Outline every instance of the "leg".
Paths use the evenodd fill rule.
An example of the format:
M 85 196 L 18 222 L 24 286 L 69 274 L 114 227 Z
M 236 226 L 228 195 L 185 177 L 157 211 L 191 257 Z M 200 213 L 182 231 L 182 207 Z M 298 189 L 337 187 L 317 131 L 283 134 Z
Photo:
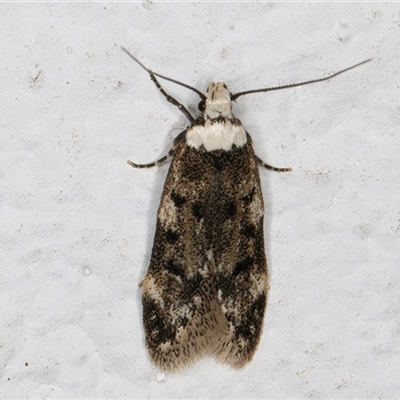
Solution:
M 156 78 L 152 73 L 150 73 L 150 77 L 157 87 L 167 100 L 169 102 L 177 107 L 181 112 L 185 114 L 185 115 L 189 120 L 192 124 L 194 121 L 194 119 L 187 109 L 186 109 L 184 105 L 180 103 L 175 99 L 167 93 L 165 91 L 160 84 Z
M 292 168 L 277 168 L 269 165 L 264 162 L 257 156 L 255 156 L 257 162 L 259 166 L 261 166 L 273 171 L 280 172 L 288 172 L 292 171 Z
M 135 168 L 149 168 L 160 165 L 168 159 L 172 157 L 175 149 L 174 148 L 170 150 L 167 155 L 152 163 L 146 164 L 136 164 L 129 160 L 126 162 L 130 165 Z
M 122 50 L 126 52 L 128 55 L 130 57 L 136 62 L 144 69 L 150 74 L 150 77 L 157 87 L 165 97 L 167 101 L 178 107 L 180 111 L 184 113 L 191 123 L 193 123 L 194 119 L 187 109 L 184 106 L 171 96 L 167 94 L 161 86 L 156 78 L 156 76 L 187 88 L 195 92 L 205 101 L 206 96 L 196 89 L 188 85 L 183 83 L 167 77 L 151 71 L 146 67 L 136 58 L 127 50 L 122 46 Z

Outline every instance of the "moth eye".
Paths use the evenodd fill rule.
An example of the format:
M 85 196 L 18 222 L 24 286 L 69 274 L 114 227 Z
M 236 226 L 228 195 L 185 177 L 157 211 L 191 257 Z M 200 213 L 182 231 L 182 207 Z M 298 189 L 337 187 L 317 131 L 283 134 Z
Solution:
M 201 100 L 198 105 L 199 112 L 200 110 L 201 112 L 205 110 L 205 101 L 203 100 Z

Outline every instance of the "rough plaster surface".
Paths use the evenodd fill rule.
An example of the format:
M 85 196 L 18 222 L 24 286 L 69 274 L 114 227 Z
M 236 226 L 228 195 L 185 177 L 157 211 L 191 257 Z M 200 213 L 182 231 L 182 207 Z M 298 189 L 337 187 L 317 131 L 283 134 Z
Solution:
M 341 398 L 391 398 L 400 397 L 399 252 L 400 227 L 399 140 L 400 106 L 400 5 L 395 3 L 135 3 L 0 3 L 1 72 L 0 181 L 0 398 Z M 187 126 L 184 115 L 165 101 L 143 70 L 119 49 L 122 44 L 152 69 L 204 90 L 211 79 L 225 79 L 233 92 L 318 78 L 371 57 L 374 61 L 327 82 L 239 99 L 234 110 L 252 136 L 258 155 L 273 165 L 293 167 L 290 175 L 261 171 L 266 207 L 266 246 L 271 275 L 271 288 L 262 341 L 252 363 L 238 372 L 207 359 L 182 373 L 163 377 L 150 363 L 144 346 L 139 284 L 146 271 L 152 245 L 156 211 L 167 169 L 133 170 L 125 161 L 150 162 L 167 153 L 174 136 Z M 164 86 L 194 112 L 198 99 L 196 95 L 166 82 Z

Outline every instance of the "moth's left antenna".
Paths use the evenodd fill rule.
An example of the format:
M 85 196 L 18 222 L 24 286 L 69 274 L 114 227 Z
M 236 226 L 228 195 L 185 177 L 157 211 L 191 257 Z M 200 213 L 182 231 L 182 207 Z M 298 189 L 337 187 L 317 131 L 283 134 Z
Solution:
M 156 78 L 156 76 L 161 78 L 172 82 L 187 88 L 197 93 L 202 99 L 202 101 L 205 100 L 205 95 L 203 94 L 195 88 L 183 83 L 156 73 L 152 71 L 146 67 L 127 50 L 123 47 L 120 48 L 127 53 L 129 57 L 130 57 L 149 73 L 151 79 L 157 87 L 167 100 L 169 102 L 178 108 L 188 119 L 192 124 L 195 120 L 188 110 L 187 110 L 185 106 L 178 101 L 167 93 L 162 87 Z
M 184 87 L 193 91 L 199 95 L 201 99 L 206 99 L 206 96 L 197 89 L 191 86 L 181 82 L 168 77 L 162 75 L 158 73 L 154 72 L 146 67 L 125 48 L 121 46 L 121 49 L 125 52 L 135 61 L 144 69 L 151 75 L 156 76 L 165 80 L 167 80 Z

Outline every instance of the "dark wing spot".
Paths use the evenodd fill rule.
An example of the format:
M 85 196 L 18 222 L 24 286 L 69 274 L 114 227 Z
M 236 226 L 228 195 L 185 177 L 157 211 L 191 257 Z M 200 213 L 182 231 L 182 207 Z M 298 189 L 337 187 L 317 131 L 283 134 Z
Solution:
M 144 326 L 146 331 L 146 335 L 147 341 L 158 345 L 165 342 L 174 340 L 176 336 L 176 330 L 175 325 L 167 324 L 165 318 L 163 318 L 163 312 L 155 302 L 155 301 L 144 296 L 142 300 L 143 308 L 143 318 Z
M 193 202 L 192 207 L 192 212 L 197 221 L 200 221 L 203 217 L 204 219 L 205 211 L 205 207 L 203 203 L 196 201 L 198 202 Z
M 255 192 L 255 187 L 253 187 L 251 191 L 244 196 L 243 195 L 242 201 L 243 199 L 244 204 L 246 207 L 252 202 Z
M 177 261 L 173 259 L 171 259 L 166 263 L 165 268 L 169 273 L 175 275 L 175 276 L 179 276 L 182 280 L 186 279 L 185 276 L 183 267 Z
M 181 207 L 186 202 L 186 198 L 182 196 L 177 192 L 174 189 L 171 193 L 171 198 L 174 203 L 176 206 L 177 207 Z
M 236 326 L 235 330 L 237 337 L 241 337 L 245 339 L 251 343 L 256 341 L 259 336 L 260 332 L 262 328 L 262 320 L 265 308 L 266 302 L 266 294 L 261 294 L 251 305 L 251 307 L 248 311 L 245 318 L 242 323 Z
M 166 239 L 169 244 L 174 244 L 179 238 L 179 237 L 178 233 L 173 231 L 170 228 L 166 233 Z
M 248 238 L 255 238 L 256 236 L 256 229 L 254 225 L 252 224 L 247 224 L 249 225 L 242 226 L 240 231 L 241 235 L 242 235 Z
M 238 262 L 235 267 L 233 273 L 234 276 L 236 276 L 242 273 L 247 272 L 252 268 L 254 261 L 253 257 L 249 256 L 244 259 Z
M 231 201 L 233 202 L 226 202 L 224 206 L 223 217 L 224 215 L 225 220 L 234 219 L 234 218 L 236 214 L 236 206 L 235 202 Z

